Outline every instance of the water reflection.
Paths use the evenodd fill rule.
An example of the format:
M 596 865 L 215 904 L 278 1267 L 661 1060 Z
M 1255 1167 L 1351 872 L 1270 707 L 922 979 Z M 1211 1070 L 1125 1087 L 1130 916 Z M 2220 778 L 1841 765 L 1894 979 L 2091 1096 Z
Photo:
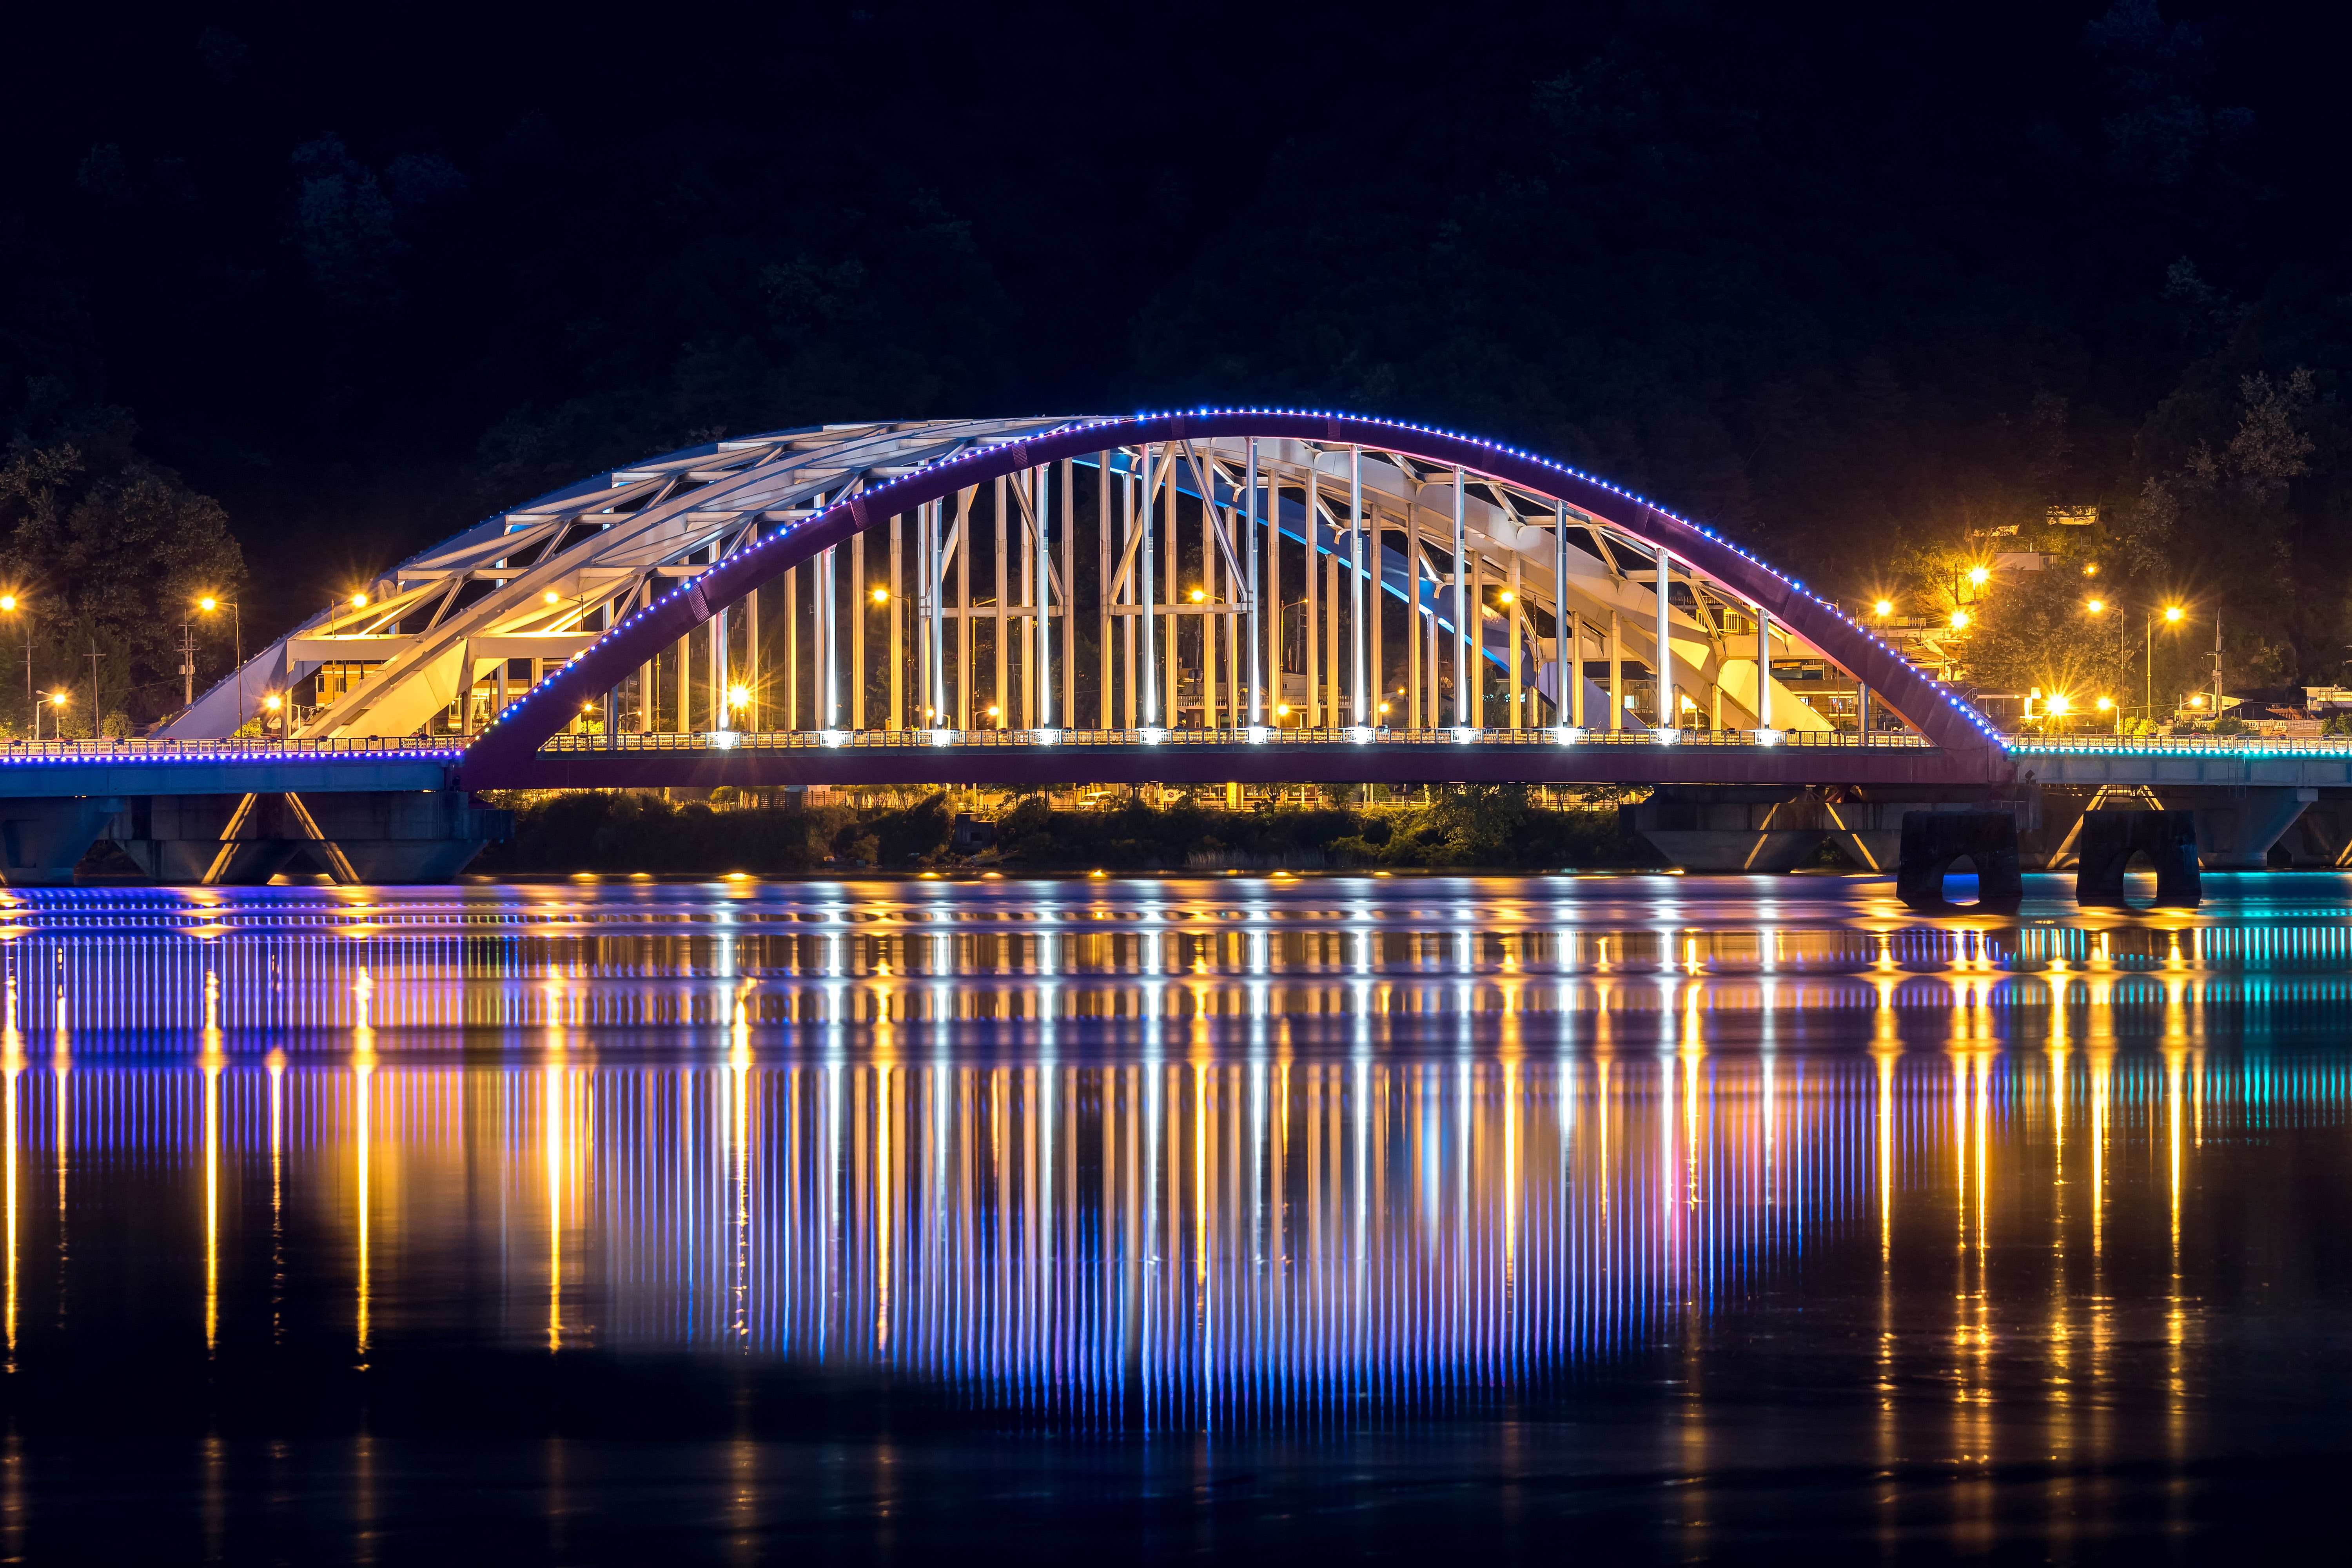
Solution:
M 1754 983 L 1666 973 L 1623 1007 L 1601 977 L 1481 980 L 1460 1013 L 1396 1005 L 1397 987 L 1332 986 L 1336 1032 L 1266 1012 L 1251 984 L 1146 987 L 1129 1044 L 1067 1038 L 1086 992 L 1065 983 L 1068 1011 L 1009 1010 L 1025 1028 L 982 1048 L 955 1028 L 990 1008 L 932 987 L 828 986 L 820 970 L 803 1032 L 757 1029 L 748 990 L 709 1060 L 601 1060 L 605 1044 L 564 1022 L 501 1039 L 500 1060 L 403 1055 L 363 1028 L 350 1052 L 240 1057 L 208 1034 L 194 1061 L 121 1060 L 96 1048 L 6 1070 L 8 1348 L 71 1319 L 67 1224 L 78 1203 L 106 1215 L 130 1183 L 188 1184 L 189 1293 L 207 1351 L 226 1333 L 278 1331 L 286 1247 L 346 1258 L 351 1344 L 446 1326 L 451 1259 L 502 1303 L 503 1334 L 546 1349 L 689 1344 L 877 1366 L 1079 1424 L 1205 1426 L 1453 1398 L 1655 1341 L 1689 1318 L 1769 1289 L 1813 1251 L 1864 1236 L 1885 1283 L 1916 1278 L 1939 1247 L 1952 1261 L 1951 1383 L 1962 1413 L 1984 1408 L 2001 1331 L 1995 1255 L 2031 1243 L 2045 1259 L 2053 1404 L 2097 1387 L 2108 1334 L 2101 1268 L 2127 1235 L 2137 1268 L 2157 1241 L 2175 1362 L 2189 1332 L 2182 1257 L 2205 1246 L 2193 1206 L 2206 1143 L 2342 1117 L 2345 1062 L 2200 1049 L 2195 1025 L 2246 976 L 2046 980 L 2041 1006 L 1969 997 L 1972 979 L 1839 982 L 1874 1002 L 1864 1051 L 1776 1048 L 1761 1027 L 1721 1038 L 1725 1008 L 1758 1005 Z M 509 1005 L 541 996 L 553 1020 L 587 1013 L 575 991 L 489 982 Z M 395 1016 L 411 999 L 385 981 L 374 1003 Z
M 2190 1521 L 2245 1371 L 2243 1317 L 2335 1311 L 2352 984 L 2343 881 L 2257 882 L 2158 925 L 2028 907 L 2020 921 L 1923 926 L 1850 884 L 1204 882 L 782 889 L 478 889 L 456 893 L 78 894 L 16 898 L 5 926 L 5 1333 L 9 1378 L 133 1339 L 225 1367 L 320 1342 L 354 1375 L 421 1345 L 460 1345 L 551 1364 L 651 1352 L 903 1388 L 989 1420 L 1064 1433 L 1328 1434 L 1477 1416 L 1529 1443 L 1528 1415 L 1640 1368 L 1654 1474 L 1677 1476 L 1677 1530 L 1717 1529 L 1731 1494 L 1706 1480 L 1759 1463 L 1860 1466 L 1852 1505 L 1890 1541 L 1922 1525 L 1917 1474 L 1932 1471 L 1938 1542 L 1987 1551 L 2015 1531 L 2019 1467 L 2042 1478 L 2036 1527 L 2060 1534 L 2121 1507 L 2115 1467 L 2154 1466 L 2166 1518 Z M 196 1515 L 209 1551 L 235 1533 L 236 1446 L 214 1433 L 198 1448 Z M 737 1537 L 762 1529 L 751 1481 L 774 1457 L 737 1433 L 718 1460 Z M 533 1462 L 551 1510 L 599 1484 L 560 1436 Z M 377 1519 L 377 1441 L 362 1426 L 342 1477 L 355 1517 Z M 15 1436 L 0 1458 L 0 1545 L 19 1539 L 25 1482 Z M 1729 1418 L 1763 1402 L 1787 1459 Z

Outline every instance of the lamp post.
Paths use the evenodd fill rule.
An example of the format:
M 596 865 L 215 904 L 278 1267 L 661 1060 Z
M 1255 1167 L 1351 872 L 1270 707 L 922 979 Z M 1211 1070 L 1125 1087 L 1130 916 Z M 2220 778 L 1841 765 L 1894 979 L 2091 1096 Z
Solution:
M 33 664 L 34 645 L 32 626 L 28 616 L 23 625 L 27 640 L 25 645 L 27 700 L 37 741 L 39 728 L 39 708 L 34 687 Z M 0 613 L 14 615 L 19 610 L 18 595 L 0 593 Z
M 232 736 L 242 728 L 245 719 L 243 701 L 243 668 L 241 626 L 241 606 L 237 602 L 222 601 L 212 595 L 205 595 L 198 602 L 199 609 L 207 614 L 215 613 L 218 607 L 227 607 L 232 611 L 234 630 L 236 663 L 236 721 L 232 731 Z
M 2158 613 L 2152 606 L 2147 613 L 2144 623 L 2144 716 L 2153 723 L 2152 669 L 2153 628 L 2158 617 Z M 2177 604 L 2163 606 L 2160 616 L 2168 626 L 2176 625 L 2182 619 L 2183 611 Z

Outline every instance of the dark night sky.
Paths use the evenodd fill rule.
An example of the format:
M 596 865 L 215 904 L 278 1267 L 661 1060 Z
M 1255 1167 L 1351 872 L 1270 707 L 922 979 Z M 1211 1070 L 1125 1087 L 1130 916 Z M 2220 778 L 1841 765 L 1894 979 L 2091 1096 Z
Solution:
M 224 503 L 264 603 L 281 616 L 481 514 L 593 468 L 709 433 L 881 415 L 1099 410 L 1179 401 L 1308 399 L 1466 426 L 1592 464 L 1847 586 L 1893 571 L 1894 553 L 1989 518 L 2092 500 L 2122 520 L 2149 479 L 2231 437 L 2241 376 L 2313 367 L 2315 455 L 2294 498 L 2297 578 L 2340 572 L 2333 403 L 2345 329 L 2345 144 L 2333 9 L 2010 5 L 1941 9 L 1642 5 L 1404 9 L 839 5 L 730 11 L 266 8 L 225 2 L 202 10 L 47 5 L 9 21 L 10 87 L 0 98 L 0 428 L 39 447 L 110 405 L 136 417 L 138 451 Z M 2352 611 L 2334 585 L 2266 634 L 2310 664 Z M 2263 586 L 2183 543 L 2164 570 L 2259 598 Z

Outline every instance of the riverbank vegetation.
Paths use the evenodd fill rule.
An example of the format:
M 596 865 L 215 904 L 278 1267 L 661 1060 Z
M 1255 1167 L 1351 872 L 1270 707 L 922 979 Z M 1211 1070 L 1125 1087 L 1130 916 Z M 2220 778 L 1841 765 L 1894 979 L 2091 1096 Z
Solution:
M 784 874 L 835 869 L 918 870 L 968 864 L 1038 870 L 1106 869 L 1531 868 L 1653 864 L 1655 858 L 1605 797 L 1564 809 L 1543 807 L 1517 786 L 1465 786 L 1407 801 L 1234 812 L 1185 796 L 1160 805 L 1135 799 L 1107 809 L 1062 809 L 1042 795 L 1023 795 L 992 818 L 962 811 L 945 791 L 904 803 L 786 806 L 668 802 L 658 795 L 590 792 L 519 795 L 503 801 L 516 812 L 516 837 L 488 849 L 473 868 L 486 874 L 572 873 Z

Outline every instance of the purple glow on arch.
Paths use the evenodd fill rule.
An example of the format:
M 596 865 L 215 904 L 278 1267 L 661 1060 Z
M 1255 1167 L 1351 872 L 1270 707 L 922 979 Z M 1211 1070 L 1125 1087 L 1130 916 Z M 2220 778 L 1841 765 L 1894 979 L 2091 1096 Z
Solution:
M 869 489 L 857 498 L 838 498 L 811 517 L 784 522 L 775 532 L 755 542 L 755 549 L 740 552 L 730 562 L 745 561 L 761 552 L 756 546 L 775 542 L 797 531 L 802 522 L 838 521 L 845 515 L 856 516 L 859 501 L 887 496 L 919 479 L 990 459 L 1004 463 L 1005 472 L 1027 463 L 1003 462 L 1010 456 L 1030 460 L 1037 446 L 1066 437 L 1192 418 L 1310 418 L 1331 422 L 1343 421 L 1383 431 L 1432 436 L 1443 441 L 1502 455 L 1540 469 L 1562 475 L 1632 502 L 1657 519 L 1706 541 L 1710 546 L 1753 567 L 1829 614 L 1837 626 L 1862 637 L 1862 650 L 1891 655 L 1892 648 L 1831 602 L 1712 531 L 1613 483 L 1562 463 L 1489 440 L 1425 426 L 1371 416 L 1259 406 L 1242 408 L 1204 406 L 1192 409 L 1139 414 L 1131 417 L 1085 419 L 1027 434 L 992 447 L 973 447 L 946 458 L 936 458 Z M 683 583 L 604 635 L 494 720 L 467 749 L 467 753 L 492 763 L 521 743 L 502 733 L 506 719 L 524 709 L 532 695 L 557 683 L 582 659 L 592 659 L 617 633 L 631 630 L 651 609 L 677 605 L 684 599 L 690 583 Z M 1998 738 L 1993 727 L 1937 680 L 1897 662 L 1891 669 L 1874 658 L 1874 688 L 1915 692 L 1923 700 L 1928 692 L 1944 698 L 1948 708 L 1965 718 L 1979 736 Z M 1337 438 L 1327 433 L 1242 431 L 1232 434 L 1267 436 L 1278 440 L 1326 441 Z M 1619 516 L 1601 521 L 1639 539 L 1643 530 Z M 1541 493 L 1543 487 L 1522 478 L 1489 472 L 1480 477 L 1525 484 Z M 729 605 L 767 579 L 761 575 L 723 597 Z M 1184 432 L 1180 426 L 1177 434 L 1216 439 L 1218 431 Z M 1887 696 L 1888 704 L 1902 713 L 1906 705 Z M 1824 648 L 1840 662 L 1852 662 L 1842 653 Z M 1074 447 L 1063 456 L 1075 458 L 1082 448 Z M 733 580 L 724 579 L 721 586 L 733 589 Z M 1395 443 L 1400 450 L 1411 450 L 1408 443 Z M 1810 640 L 1820 641 L 1811 630 L 1805 631 Z M 1419 453 L 1434 460 L 1447 460 L 1432 454 Z M 1555 500 L 1570 500 L 1555 491 Z M 1706 565 L 1694 558 L 1692 565 Z

